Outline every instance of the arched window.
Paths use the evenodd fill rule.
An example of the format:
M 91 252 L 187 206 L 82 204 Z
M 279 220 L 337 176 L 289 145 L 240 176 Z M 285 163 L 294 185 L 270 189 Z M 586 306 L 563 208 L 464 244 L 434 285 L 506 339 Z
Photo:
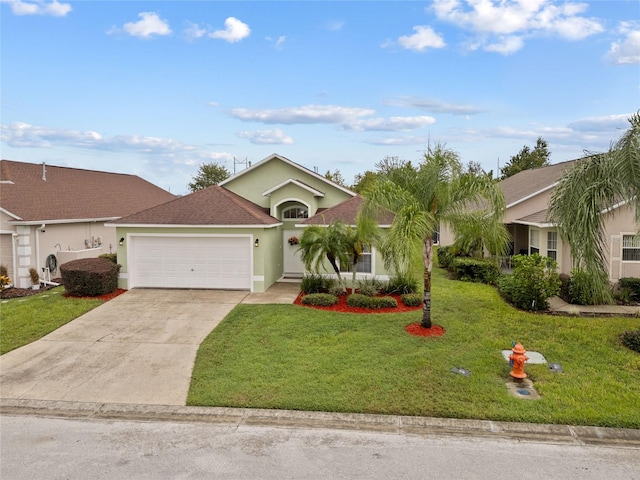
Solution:
M 283 219 L 306 219 L 308 216 L 308 212 L 306 208 L 302 207 L 296 207 L 290 207 L 284 210 L 282 215 Z

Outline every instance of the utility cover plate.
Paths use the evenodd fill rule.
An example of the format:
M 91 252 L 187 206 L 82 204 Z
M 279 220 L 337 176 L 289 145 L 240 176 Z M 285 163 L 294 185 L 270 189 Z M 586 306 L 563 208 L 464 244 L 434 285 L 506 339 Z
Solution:
M 460 375 L 467 376 L 467 377 L 471 375 L 471 372 L 468 370 L 463 368 L 457 367 L 452 367 L 450 371 L 452 372 Z
M 563 371 L 561 364 L 557 363 L 550 363 L 548 366 L 551 371 L 558 373 L 562 373 Z
M 545 358 L 541 353 L 533 351 L 525 351 L 525 355 L 530 358 L 524 363 L 529 364 L 545 364 L 548 362 Z M 505 360 L 509 362 L 509 356 L 513 353 L 512 350 L 502 350 L 502 355 Z

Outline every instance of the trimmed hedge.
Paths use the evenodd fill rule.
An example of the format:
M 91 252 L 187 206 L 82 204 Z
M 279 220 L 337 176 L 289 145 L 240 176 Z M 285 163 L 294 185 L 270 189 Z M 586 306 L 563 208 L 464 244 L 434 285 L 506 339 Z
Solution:
M 118 281 L 118 274 L 121 266 L 102 258 L 89 258 L 74 260 L 61 265 L 60 270 L 63 284 L 67 293 L 72 296 L 97 296 L 113 292 L 117 289 Z
M 453 273 L 458 280 L 484 283 L 494 285 L 497 281 L 500 275 L 499 265 L 494 261 L 489 259 L 483 259 L 471 257 L 454 257 L 452 263 Z
M 110 253 L 108 254 L 102 254 L 98 256 L 98 258 L 102 258 L 110 261 L 114 263 L 115 264 L 117 264 L 117 254 L 115 253 Z
M 423 295 L 415 293 L 410 293 L 412 294 L 407 294 L 401 295 L 401 300 L 404 305 L 410 307 L 418 306 L 422 304 L 423 300 Z
M 625 277 L 619 279 L 618 283 L 620 288 L 629 290 L 631 292 L 631 296 L 635 298 L 640 299 L 640 278 L 630 277 Z
M 357 307 L 370 309 L 393 308 L 397 308 L 397 301 L 392 297 L 387 296 L 377 297 L 371 297 L 356 293 L 350 295 L 347 299 L 347 305 L 353 307 Z
M 436 253 L 439 267 L 449 270 L 453 269 L 452 268 L 454 258 L 455 258 L 452 252 L 451 246 L 442 246 L 437 248 L 437 252 Z
M 302 297 L 301 302 L 302 304 L 316 306 L 330 306 L 334 305 L 338 302 L 338 298 L 333 295 L 325 293 L 312 293 L 306 295 Z

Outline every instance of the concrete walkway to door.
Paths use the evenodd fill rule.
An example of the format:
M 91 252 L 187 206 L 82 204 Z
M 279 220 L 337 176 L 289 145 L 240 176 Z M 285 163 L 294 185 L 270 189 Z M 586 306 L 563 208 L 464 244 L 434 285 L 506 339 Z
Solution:
M 257 294 L 240 291 L 134 289 L 109 301 L 39 340 L 3 355 L 0 359 L 0 398 L 115 403 L 185 405 L 195 357 L 201 342 L 238 303 L 293 303 L 300 286 L 285 287 L 286 293 L 276 287 L 277 295 Z

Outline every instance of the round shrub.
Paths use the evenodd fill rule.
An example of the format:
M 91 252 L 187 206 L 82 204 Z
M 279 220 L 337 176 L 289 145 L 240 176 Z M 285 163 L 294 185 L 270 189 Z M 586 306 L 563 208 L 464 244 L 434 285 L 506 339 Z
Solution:
M 60 270 L 63 284 L 67 293 L 72 296 L 96 296 L 106 294 L 116 290 L 118 282 L 118 274 L 121 266 L 102 258 L 88 258 L 70 261 L 60 266 Z
M 423 296 L 422 295 L 413 293 L 414 294 L 407 294 L 401 295 L 401 300 L 404 305 L 410 307 L 418 306 L 422 304 L 423 300 Z
M 640 353 L 640 330 L 635 330 L 633 331 L 628 331 L 623 333 L 620 338 L 623 344 L 628 348 L 636 352 Z
M 311 293 L 313 294 L 308 294 L 302 297 L 301 302 L 302 304 L 316 306 L 331 306 L 336 304 L 339 299 L 335 296 L 330 294 L 324 293 Z
M 379 297 L 371 297 L 357 293 L 355 294 L 351 294 L 347 299 L 347 304 L 352 307 L 357 307 L 369 309 L 396 308 L 397 306 L 397 301 L 392 297 L 387 296 Z

